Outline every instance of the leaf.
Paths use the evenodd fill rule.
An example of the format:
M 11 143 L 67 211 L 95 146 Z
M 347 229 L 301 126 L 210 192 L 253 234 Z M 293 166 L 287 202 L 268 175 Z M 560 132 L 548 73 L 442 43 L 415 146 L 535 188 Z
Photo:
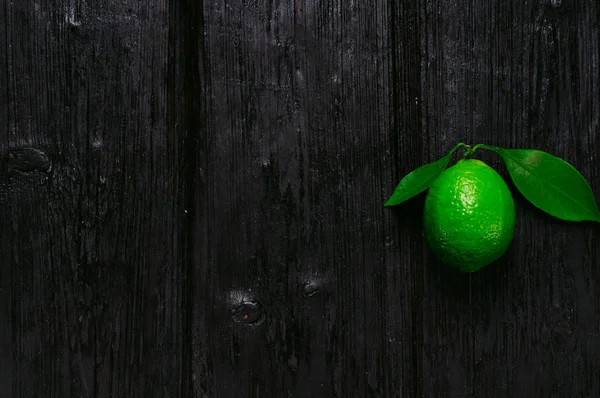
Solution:
M 600 221 L 600 214 L 592 191 L 587 181 L 573 166 L 561 159 L 540 150 L 522 149 L 508 149 L 486 146 L 487 148 L 496 151 L 503 159 L 515 185 L 525 198 L 538 208 L 557 218 L 569 221 Z
M 459 143 L 446 155 L 437 161 L 424 165 L 416 169 L 404 177 L 400 182 L 391 196 L 383 206 L 395 206 L 417 195 L 427 189 L 447 167 L 451 156 L 459 147 L 464 146 L 464 144 Z

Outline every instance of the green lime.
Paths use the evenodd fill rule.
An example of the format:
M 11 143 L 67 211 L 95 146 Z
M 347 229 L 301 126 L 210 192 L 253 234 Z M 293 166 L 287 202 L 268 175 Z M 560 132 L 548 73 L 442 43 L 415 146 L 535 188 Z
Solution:
M 515 205 L 509 189 L 500 175 L 493 169 L 480 160 L 472 159 L 463 159 L 442 173 L 432 185 L 426 198 L 424 212 L 424 225 L 425 235 L 432 249 L 442 262 L 464 272 L 473 272 L 497 260 L 509 247 L 515 230 Z

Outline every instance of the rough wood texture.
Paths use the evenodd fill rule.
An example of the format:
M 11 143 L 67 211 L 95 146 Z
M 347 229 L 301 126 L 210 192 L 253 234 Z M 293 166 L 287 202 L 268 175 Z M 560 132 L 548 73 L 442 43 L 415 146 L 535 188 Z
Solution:
M 173 0 L 156 1 L 2 0 L 0 4 L 0 263 L 0 398 L 162 397 L 600 397 L 600 228 L 590 223 L 572 224 L 555 220 L 532 207 L 517 192 L 518 230 L 509 252 L 495 264 L 474 275 L 458 275 L 439 264 L 425 244 L 421 230 L 422 195 L 393 211 L 381 205 L 403 174 L 442 155 L 458 141 L 539 148 L 565 158 L 583 172 L 600 200 L 600 5 L 594 0 L 393 1 Z M 482 158 L 507 175 L 496 157 L 481 153 Z

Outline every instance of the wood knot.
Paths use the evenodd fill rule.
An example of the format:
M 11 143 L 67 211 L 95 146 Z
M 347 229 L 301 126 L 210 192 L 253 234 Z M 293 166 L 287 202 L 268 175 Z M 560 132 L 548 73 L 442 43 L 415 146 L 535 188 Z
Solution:
M 263 317 L 261 305 L 255 301 L 246 301 L 237 305 L 231 309 L 231 313 L 233 320 L 237 323 L 249 325 L 259 323 Z
M 550 0 L 550 5 L 554 8 L 562 7 L 561 6 L 563 1 L 561 0 Z
M 48 172 L 51 168 L 51 161 L 44 151 L 34 148 L 20 148 L 18 149 L 13 149 L 9 151 L 6 161 L 9 169 L 19 171 L 24 173 L 43 172 Z
M 302 287 L 302 293 L 304 297 L 309 298 L 314 296 L 320 292 L 320 287 L 321 289 L 320 282 L 317 280 L 309 280 L 304 283 Z

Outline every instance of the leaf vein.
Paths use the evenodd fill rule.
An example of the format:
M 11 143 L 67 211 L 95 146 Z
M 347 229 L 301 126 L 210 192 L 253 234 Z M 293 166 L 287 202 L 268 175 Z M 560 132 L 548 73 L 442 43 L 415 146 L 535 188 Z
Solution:
M 581 202 L 564 191 L 560 187 L 553 183 L 552 183 L 551 179 L 545 179 L 548 183 L 548 185 L 555 189 L 558 193 L 566 197 L 575 203 L 579 205 L 591 213 L 596 213 L 597 211 L 595 211 L 587 205 Z M 537 173 L 536 173 L 534 168 L 527 167 L 519 162 L 516 158 L 512 157 L 508 151 L 502 151 L 502 153 L 506 155 L 509 159 L 519 167 L 523 169 L 528 172 L 539 180 L 545 180 Z

